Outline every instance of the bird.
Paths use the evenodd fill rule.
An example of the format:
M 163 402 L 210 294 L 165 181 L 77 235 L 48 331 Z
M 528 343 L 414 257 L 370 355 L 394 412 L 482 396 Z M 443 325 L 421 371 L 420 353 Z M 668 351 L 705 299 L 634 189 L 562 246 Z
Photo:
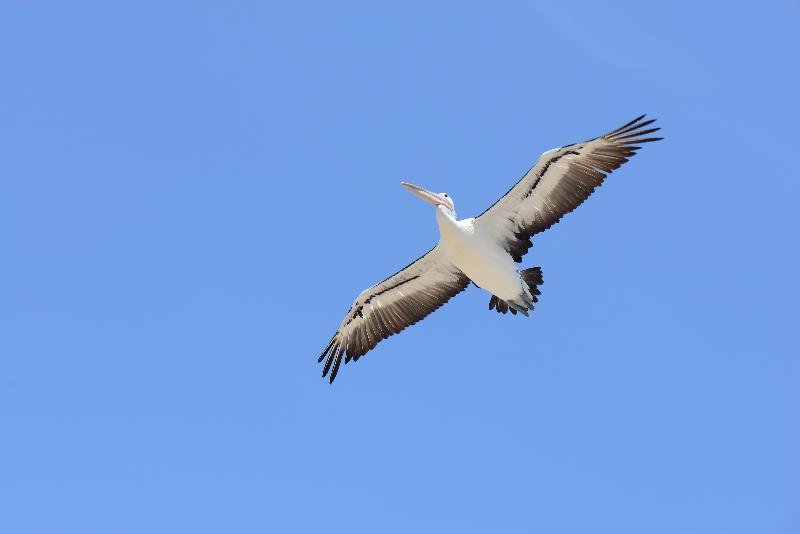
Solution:
M 422 320 L 472 283 L 491 294 L 488 307 L 502 313 L 529 315 L 538 301 L 543 280 L 541 266 L 518 270 L 517 265 L 532 246 L 531 237 L 550 228 L 589 197 L 608 175 L 635 154 L 642 144 L 664 139 L 650 136 L 661 128 L 650 127 L 655 120 L 642 115 L 610 132 L 587 141 L 559 147 L 543 153 L 532 167 L 503 196 L 476 218 L 457 219 L 454 200 L 446 193 L 437 193 L 407 182 L 400 182 L 412 194 L 433 205 L 440 234 L 440 241 L 425 254 L 386 279 L 360 293 L 318 359 L 318 364 L 323 362 L 322 377 L 333 383 L 343 362 L 356 361 L 383 340 Z

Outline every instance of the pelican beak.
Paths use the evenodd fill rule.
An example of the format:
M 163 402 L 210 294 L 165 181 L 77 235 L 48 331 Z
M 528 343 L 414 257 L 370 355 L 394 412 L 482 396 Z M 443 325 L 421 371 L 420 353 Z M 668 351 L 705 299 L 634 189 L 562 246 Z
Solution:
M 421 187 L 407 182 L 401 182 L 402 185 L 408 189 L 411 193 L 424 200 L 434 205 L 434 206 L 439 205 L 449 206 L 447 200 L 440 195 L 432 192 Z

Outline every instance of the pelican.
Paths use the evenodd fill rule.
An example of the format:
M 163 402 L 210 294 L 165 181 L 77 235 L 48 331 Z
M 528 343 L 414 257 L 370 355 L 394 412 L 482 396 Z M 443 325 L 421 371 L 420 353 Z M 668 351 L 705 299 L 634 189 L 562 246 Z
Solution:
M 648 128 L 656 119 L 645 120 L 643 115 L 608 133 L 585 142 L 561 147 L 545 152 L 511 189 L 478 217 L 457 220 L 454 201 L 447 193 L 435 193 L 407 182 L 400 183 L 417 197 L 433 205 L 440 236 L 439 243 L 425 254 L 385 280 L 363 291 L 357 298 L 318 359 L 320 363 L 325 360 L 322 372 L 323 378 L 330 373 L 329 382 L 333 382 L 343 361 L 357 360 L 383 340 L 422 320 L 472 283 L 490 293 L 489 308 L 503 314 L 507 313 L 528 315 L 538 301 L 543 280 L 540 266 L 521 270 L 516 267 L 532 245 L 531 237 L 548 229 L 587 199 L 607 175 L 627 161 L 645 143 L 663 139 L 647 136 L 661 128 Z

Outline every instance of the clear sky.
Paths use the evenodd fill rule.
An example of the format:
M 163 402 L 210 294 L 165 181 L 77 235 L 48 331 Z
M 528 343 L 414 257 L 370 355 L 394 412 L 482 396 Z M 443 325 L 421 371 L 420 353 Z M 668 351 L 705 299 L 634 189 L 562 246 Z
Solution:
M 5 2 L 0 12 L 0 533 L 39 533 L 489 532 L 567 534 L 795 534 L 800 532 L 800 355 L 798 348 L 798 66 L 798 2 L 759 3 L 585 2 L 440 3 L 150 2 Z M 453 196 L 460 217 L 475 216 L 507 190 L 544 150 L 599 135 L 644 112 L 658 118 L 666 140 L 645 147 L 577 211 L 536 240 L 523 265 L 544 267 L 541 303 L 529 320 L 487 311 L 489 295 L 473 287 L 427 319 L 341 371 L 333 387 L 321 379 L 317 357 L 357 294 L 426 251 L 439 238 L 432 209 L 398 185 L 404 179 Z

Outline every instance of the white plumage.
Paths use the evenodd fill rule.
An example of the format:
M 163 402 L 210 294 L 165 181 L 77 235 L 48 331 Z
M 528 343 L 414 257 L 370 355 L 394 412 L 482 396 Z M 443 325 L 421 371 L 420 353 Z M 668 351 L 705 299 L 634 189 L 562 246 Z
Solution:
M 442 205 L 437 205 L 436 217 L 441 236 L 440 245 L 447 259 L 478 286 L 505 301 L 514 303 L 521 308 L 531 301 L 532 295 L 524 283 L 513 259 L 508 252 L 495 237 L 486 225 L 479 224 L 475 218 L 456 220 L 452 211 Z
M 330 383 L 337 377 L 340 364 L 358 358 L 376 346 L 379 341 L 399 332 L 422 319 L 467 287 L 470 281 L 492 294 L 488 307 L 502 313 L 528 313 L 537 301 L 542 278 L 539 266 L 519 271 L 516 266 L 532 245 L 530 237 L 550 227 L 585 200 L 602 182 L 606 175 L 628 160 L 643 143 L 662 139 L 647 136 L 660 128 L 644 129 L 655 120 L 644 121 L 642 116 L 609 133 L 586 142 L 570 145 L 546 152 L 504 196 L 478 217 L 456 220 L 453 200 L 445 193 L 436 194 L 418 186 L 402 182 L 411 192 L 434 205 L 441 238 L 439 243 L 427 253 L 384 281 L 362 292 L 354 302 L 338 329 L 320 356 L 319 361 L 325 360 L 323 376 L 330 374 Z

